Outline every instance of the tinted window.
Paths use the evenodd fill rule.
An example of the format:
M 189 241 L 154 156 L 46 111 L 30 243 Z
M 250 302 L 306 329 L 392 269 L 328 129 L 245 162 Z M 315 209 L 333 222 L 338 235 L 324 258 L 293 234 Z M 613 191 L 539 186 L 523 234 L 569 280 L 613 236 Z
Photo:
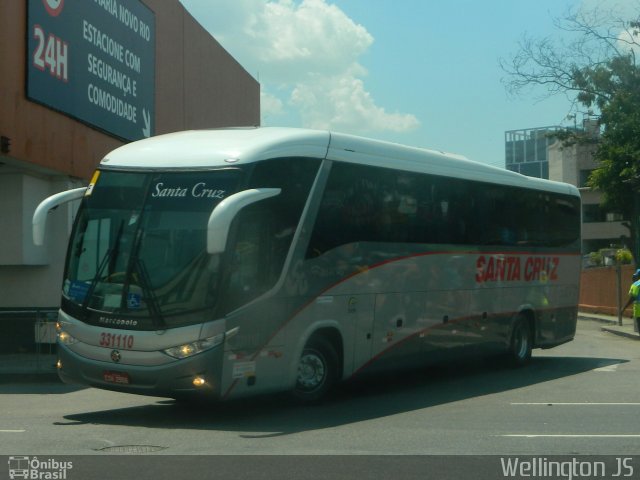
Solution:
M 396 242 L 477 245 L 569 246 L 578 240 L 580 228 L 580 204 L 578 198 L 544 192 L 453 178 L 341 163 L 334 163 L 320 207 L 307 254 L 311 258 L 341 245 L 356 242 Z
M 232 310 L 248 302 L 272 288 L 280 277 L 289 250 L 320 163 L 319 159 L 293 158 L 285 158 L 260 162 L 256 164 L 250 178 L 248 188 L 281 188 L 281 193 L 274 197 L 253 204 L 243 209 L 234 221 L 234 239 L 231 251 L 231 263 L 228 294 L 226 309 Z

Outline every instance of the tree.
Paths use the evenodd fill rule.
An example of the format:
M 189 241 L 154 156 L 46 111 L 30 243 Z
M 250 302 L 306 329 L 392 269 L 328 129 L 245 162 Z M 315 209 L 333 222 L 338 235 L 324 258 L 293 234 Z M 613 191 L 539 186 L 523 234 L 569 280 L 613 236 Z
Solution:
M 501 67 L 507 74 L 505 85 L 510 93 L 521 93 L 530 87 L 543 87 L 547 95 L 564 94 L 571 100 L 575 115 L 582 107 L 591 115 L 597 115 L 602 133 L 594 155 L 598 165 L 589 178 L 589 185 L 603 192 L 603 206 L 633 220 L 629 226 L 632 239 L 637 238 L 640 188 L 640 67 L 636 57 L 640 52 L 640 19 L 620 19 L 611 13 L 597 9 L 590 11 L 568 12 L 564 18 L 555 20 L 555 24 L 562 34 L 558 39 L 534 40 L 524 37 L 519 50 L 511 59 L 501 61 Z M 591 139 L 583 132 L 567 129 L 558 135 L 565 143 L 585 142 Z M 635 258 L 640 258 L 640 249 L 636 239 Z M 640 12 L 639 2 L 635 11 Z

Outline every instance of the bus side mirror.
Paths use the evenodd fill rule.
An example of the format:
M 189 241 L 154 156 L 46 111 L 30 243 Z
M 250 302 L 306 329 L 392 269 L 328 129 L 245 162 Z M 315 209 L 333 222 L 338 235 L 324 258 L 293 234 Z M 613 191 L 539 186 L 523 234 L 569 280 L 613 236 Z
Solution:
M 242 191 L 234 194 L 221 201 L 214 209 L 211 214 L 208 222 L 207 235 L 207 252 L 210 254 L 216 254 L 224 252 L 231 223 L 241 209 L 251 204 L 280 194 L 281 188 L 258 188 Z
M 32 231 L 34 244 L 38 246 L 42 246 L 44 242 L 45 231 L 46 227 L 47 216 L 50 211 L 60 205 L 74 200 L 81 199 L 84 195 L 86 191 L 86 186 L 58 193 L 51 196 L 42 201 L 35 210 L 32 220 Z

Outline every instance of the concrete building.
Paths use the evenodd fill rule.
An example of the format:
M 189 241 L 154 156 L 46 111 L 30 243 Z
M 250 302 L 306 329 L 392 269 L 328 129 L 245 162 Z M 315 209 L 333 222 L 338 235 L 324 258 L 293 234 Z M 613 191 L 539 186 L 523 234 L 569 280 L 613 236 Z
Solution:
M 260 120 L 260 95 L 258 82 L 195 21 L 177 0 L 133 0 L 126 2 L 62 2 L 50 0 L 0 1 L 0 58 L 3 64 L 0 79 L 0 282 L 0 329 L 6 334 L 9 328 L 33 332 L 35 310 L 55 311 L 59 303 L 64 256 L 76 206 L 61 206 L 49 217 L 46 246 L 38 247 L 32 243 L 31 220 L 34 209 L 41 200 L 54 193 L 87 184 L 96 166 L 105 154 L 122 144 L 152 135 L 187 129 L 258 125 Z M 28 348 L 2 334 L 1 350 Z

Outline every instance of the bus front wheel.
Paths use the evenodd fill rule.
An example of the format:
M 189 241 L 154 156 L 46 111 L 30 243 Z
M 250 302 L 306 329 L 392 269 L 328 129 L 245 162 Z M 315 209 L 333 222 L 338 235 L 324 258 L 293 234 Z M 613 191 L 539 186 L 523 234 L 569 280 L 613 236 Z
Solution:
M 325 396 L 331 389 L 337 381 L 337 373 L 338 357 L 335 349 L 331 343 L 325 338 L 318 336 L 310 339 L 305 346 L 299 361 L 296 382 L 293 392 L 295 398 L 304 402 L 314 402 L 319 400 Z
M 529 320 L 525 315 L 519 314 L 516 318 L 514 324 L 509 349 L 509 357 L 510 363 L 514 366 L 522 366 L 528 363 L 531 359 L 533 343 L 533 338 L 532 331 Z

